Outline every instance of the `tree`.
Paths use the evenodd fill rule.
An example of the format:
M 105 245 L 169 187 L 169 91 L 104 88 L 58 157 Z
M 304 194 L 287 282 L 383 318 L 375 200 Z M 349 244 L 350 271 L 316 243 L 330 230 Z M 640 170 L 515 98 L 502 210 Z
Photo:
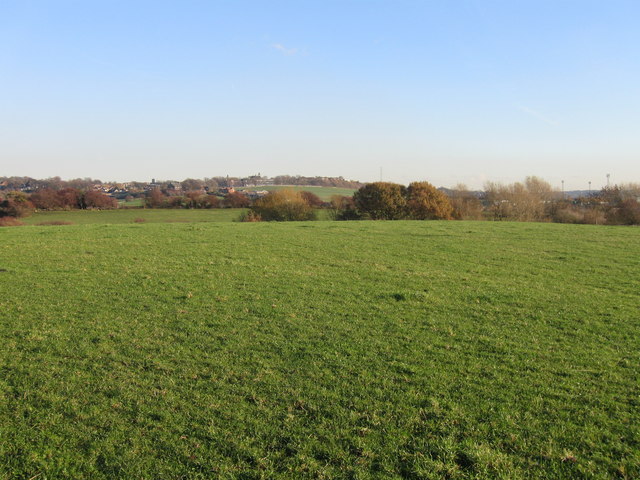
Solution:
M 80 200 L 81 193 L 75 188 L 65 188 L 57 192 L 57 194 L 61 207 L 65 209 L 74 209 L 78 207 Z
M 263 220 L 268 221 L 296 221 L 313 220 L 315 217 L 315 213 L 312 207 L 306 202 L 301 193 L 288 189 L 274 191 L 263 197 L 256 200 L 250 209 Z
M 232 192 L 227 194 L 223 201 L 224 205 L 228 208 L 247 208 L 251 203 L 250 199 L 244 193 L 238 192 Z
M 166 202 L 166 198 L 159 188 L 154 188 L 146 193 L 145 206 L 151 208 L 159 208 L 163 206 Z
M 549 218 L 548 210 L 552 205 L 552 200 L 558 196 L 549 183 L 535 176 L 530 176 L 525 179 L 524 183 L 518 182 L 507 185 L 490 182 L 485 185 L 486 198 L 490 205 L 490 209 L 496 219 L 505 219 L 521 221 L 542 221 Z
M 467 188 L 467 186 L 463 184 L 458 184 L 450 191 L 449 199 L 453 208 L 452 217 L 459 220 L 478 220 L 482 219 L 483 213 L 483 206 L 479 197 Z
M 188 178 L 181 182 L 181 187 L 183 191 L 200 191 L 202 190 L 204 186 L 204 182 L 201 180 Z
M 114 198 L 104 194 L 101 192 L 93 190 L 85 192 L 82 197 L 82 202 L 83 208 L 110 209 L 117 208 L 118 204 L 117 200 Z
M 353 196 L 349 196 L 333 195 L 330 201 L 330 205 L 329 209 L 330 215 L 334 220 L 355 220 L 360 219 L 360 214 L 357 212 Z
M 324 203 L 317 194 L 314 193 L 309 191 L 301 191 L 300 193 L 302 197 L 307 203 L 309 205 L 312 207 L 321 207 L 325 204 Z
M 7 217 L 19 218 L 30 214 L 33 208 L 33 204 L 28 199 L 26 195 L 22 192 L 9 192 L 2 198 L 0 198 L 0 218 Z
M 434 219 L 447 220 L 452 218 L 453 208 L 447 196 L 427 181 L 422 182 L 414 182 L 410 184 L 407 190 L 407 207 L 410 218 L 420 220 Z
M 37 191 L 30 195 L 30 199 L 31 201 L 37 209 L 48 210 L 54 210 L 58 209 L 63 208 L 62 201 L 57 192 L 52 189 L 48 188 L 44 188 Z
M 385 182 L 374 182 L 361 187 L 353 196 L 356 208 L 362 214 L 374 220 L 393 220 L 403 218 L 406 213 L 406 188 L 402 185 Z
M 627 225 L 636 225 L 640 224 L 640 203 L 635 199 L 628 198 L 628 199 L 623 200 L 618 204 L 616 208 L 611 211 L 611 215 L 607 217 L 612 223 Z

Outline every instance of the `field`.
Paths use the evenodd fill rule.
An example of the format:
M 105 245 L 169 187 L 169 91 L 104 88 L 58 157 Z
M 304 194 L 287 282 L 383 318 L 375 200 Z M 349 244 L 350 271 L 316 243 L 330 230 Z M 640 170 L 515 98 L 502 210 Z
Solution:
M 332 196 L 336 195 L 345 196 L 352 196 L 356 189 L 332 187 L 308 186 L 259 186 L 255 187 L 250 187 L 238 188 L 242 191 L 272 191 L 282 189 L 289 189 L 297 191 L 308 191 L 316 194 L 321 199 L 324 201 L 330 201 Z
M 282 224 L 202 223 L 152 223 L 33 226 L 0 229 L 0 479 L 345 478 L 640 478 L 640 230 L 636 228 L 488 222 L 315 222 Z
M 23 224 L 32 225 L 79 224 L 77 225 L 96 224 L 158 223 L 189 223 L 212 222 L 231 222 L 239 219 L 244 209 L 119 209 L 117 210 L 80 210 L 58 211 L 39 211 L 28 217 L 20 219 Z

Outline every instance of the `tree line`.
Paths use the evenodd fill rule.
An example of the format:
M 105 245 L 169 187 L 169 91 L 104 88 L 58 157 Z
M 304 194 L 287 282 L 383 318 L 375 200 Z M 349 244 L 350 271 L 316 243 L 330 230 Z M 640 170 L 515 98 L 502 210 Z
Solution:
M 11 191 L 24 191 L 29 193 L 44 189 L 60 190 L 66 188 L 74 188 L 80 190 L 86 190 L 102 186 L 116 190 L 126 190 L 134 194 L 157 188 L 161 190 L 186 191 L 204 190 L 213 192 L 222 187 L 239 187 L 269 185 L 315 186 L 349 188 L 357 189 L 365 184 L 355 180 L 348 180 L 341 177 L 331 177 L 315 176 L 315 177 L 283 175 L 272 177 L 263 176 L 259 174 L 246 177 L 217 176 L 200 179 L 188 178 L 181 181 L 168 180 L 164 181 L 138 182 L 105 182 L 87 177 L 68 180 L 63 180 L 59 176 L 42 179 L 37 179 L 26 176 L 0 176 L 0 190 Z
M 523 221 L 589 224 L 640 225 L 640 185 L 631 183 L 606 188 L 587 196 L 569 199 L 555 189 L 547 182 L 535 176 L 529 176 L 523 181 L 509 184 L 487 183 L 483 192 L 472 192 L 463 185 L 459 185 L 445 193 L 427 182 L 414 182 L 407 186 L 386 182 L 373 182 L 360 188 L 351 196 L 333 196 L 330 202 L 320 205 L 329 211 L 330 217 L 336 220 L 397 220 L 401 219 L 422 220 L 468 220 Z M 314 218 L 314 206 L 302 194 L 292 191 L 278 191 L 254 202 L 243 217 L 244 221 L 259 221 L 308 220 Z
M 609 187 L 580 198 L 567 199 L 547 182 L 532 175 L 523 181 L 509 184 L 487 183 L 483 192 L 472 192 L 463 185 L 444 191 L 427 182 L 414 182 L 407 186 L 388 182 L 376 182 L 363 185 L 351 196 L 334 196 L 327 203 L 310 191 L 299 192 L 288 189 L 277 190 L 259 198 L 229 188 L 224 194 L 208 192 L 202 184 L 191 183 L 184 186 L 201 188 L 186 191 L 168 187 L 147 189 L 142 195 L 142 205 L 147 208 L 246 208 L 243 221 L 268 221 L 313 220 L 319 209 L 326 209 L 328 217 L 338 220 L 396 220 L 400 219 L 435 220 L 461 219 L 468 220 L 523 221 L 605 224 L 640 224 L 640 184 L 626 184 Z M 105 209 L 118 208 L 118 202 L 114 197 L 92 188 L 75 188 L 59 182 L 57 190 L 50 184 L 31 193 L 4 189 L 0 194 L 0 217 L 19 218 L 35 210 Z

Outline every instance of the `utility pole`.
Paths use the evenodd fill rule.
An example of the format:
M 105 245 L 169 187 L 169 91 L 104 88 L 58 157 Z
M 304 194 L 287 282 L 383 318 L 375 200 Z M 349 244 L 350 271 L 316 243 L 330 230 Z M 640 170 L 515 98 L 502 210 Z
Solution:
M 589 188 L 588 193 L 589 191 L 589 198 L 591 195 L 591 183 L 593 182 L 589 181 L 588 184 L 589 184 Z
M 564 182 L 565 184 L 564 180 L 561 180 L 562 188 L 562 198 L 564 201 L 565 197 L 564 188 Z

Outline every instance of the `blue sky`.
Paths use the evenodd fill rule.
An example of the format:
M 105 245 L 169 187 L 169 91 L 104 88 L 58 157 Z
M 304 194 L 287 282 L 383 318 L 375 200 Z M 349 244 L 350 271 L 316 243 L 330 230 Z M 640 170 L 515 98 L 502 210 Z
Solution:
M 0 1 L 0 175 L 87 177 L 114 180 L 184 179 L 219 175 L 284 174 L 341 176 L 367 181 L 383 179 L 403 183 L 426 179 L 439 186 L 451 186 L 461 182 L 478 189 L 486 180 L 510 182 L 535 174 L 568 189 L 603 186 L 609 172 L 613 183 L 640 180 L 640 1 L 541 0 L 359 1 L 125 1 L 111 0 L 55 1 Z

